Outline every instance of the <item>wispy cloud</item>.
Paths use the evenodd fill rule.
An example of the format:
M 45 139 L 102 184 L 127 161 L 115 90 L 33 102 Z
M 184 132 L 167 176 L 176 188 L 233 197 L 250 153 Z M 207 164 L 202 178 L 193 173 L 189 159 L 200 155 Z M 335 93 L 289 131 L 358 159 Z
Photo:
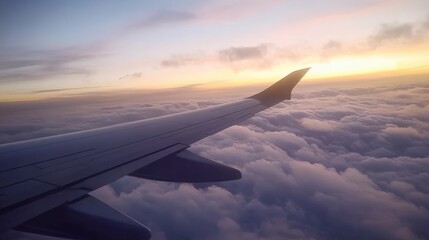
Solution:
M 93 89 L 100 88 L 96 86 L 97 87 L 85 87 L 69 88 L 53 89 L 47 89 L 43 90 L 33 91 L 30 93 L 44 93 L 61 92 L 71 91 L 78 90 Z
M 0 61 L 0 71 L 5 70 L 12 70 L 14 69 L 26 67 L 38 65 L 40 62 L 40 61 L 33 59 L 10 59 L 10 56 L 7 57 L 5 56 L 4 55 Z
M 0 81 L 4 82 L 21 81 L 29 81 L 47 79 L 58 76 L 73 75 L 88 76 L 93 73 L 94 70 L 79 63 L 101 56 L 97 49 L 93 49 L 86 45 L 85 45 L 54 50 L 22 51 L 12 55 L 3 55 L 0 61 Z
M 229 1 L 221 0 L 215 1 L 207 1 L 202 6 L 195 10 L 200 19 L 210 21 L 228 21 L 235 20 L 252 16 L 258 14 L 260 14 L 277 6 L 282 3 L 282 1 L 276 0 L 254 0 L 250 1 L 244 0 L 227 0 Z
M 11 50 L 0 54 L 0 81 L 5 83 L 12 82 L 16 82 L 44 80 L 60 76 L 75 76 L 86 77 L 94 73 L 94 69 L 83 64 L 86 61 L 92 60 L 106 56 L 106 50 L 119 40 L 118 36 L 122 34 L 128 34 L 145 29 L 160 27 L 164 25 L 173 24 L 178 24 L 195 19 L 195 15 L 191 12 L 171 10 L 162 10 L 133 21 L 129 24 L 122 27 L 117 30 L 114 35 L 98 39 L 91 42 L 82 43 L 74 46 L 48 50 L 28 50 L 22 49 L 18 51 Z
M 233 47 L 219 51 L 219 58 L 224 61 L 233 62 L 246 60 L 253 59 L 260 59 L 266 56 L 267 52 L 267 46 L 263 44 L 253 47 Z
M 181 54 L 173 55 L 166 59 L 161 61 L 160 65 L 163 67 L 179 67 L 188 65 L 201 64 L 202 64 L 213 61 L 212 56 L 208 55 L 201 51 L 196 53 L 190 54 Z
M 136 79 L 140 79 L 142 76 L 142 72 L 134 72 L 136 73 L 127 74 L 119 78 L 118 80 Z
M 164 25 L 173 24 L 179 24 L 193 20 L 197 20 L 197 16 L 193 13 L 188 11 L 166 10 L 162 10 L 154 13 L 150 15 L 142 17 L 142 18 L 134 21 L 124 28 L 124 31 L 128 32 L 131 31 L 135 31 L 144 29 L 148 28 L 157 27 Z

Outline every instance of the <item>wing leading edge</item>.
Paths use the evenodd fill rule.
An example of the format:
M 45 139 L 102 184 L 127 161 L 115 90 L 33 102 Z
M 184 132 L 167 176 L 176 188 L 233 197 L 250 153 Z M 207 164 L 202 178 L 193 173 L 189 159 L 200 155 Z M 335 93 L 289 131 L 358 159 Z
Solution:
M 89 192 L 112 182 L 126 175 L 163 181 L 184 182 L 209 182 L 239 179 L 242 175 L 238 170 L 199 156 L 187 150 L 190 144 L 249 118 L 255 114 L 284 100 L 290 99 L 292 90 L 310 68 L 306 68 L 293 72 L 263 91 L 248 98 L 235 102 L 197 110 L 85 131 L 2 145 L 0 147 L 0 233 L 12 228 L 19 230 L 54 236 L 66 236 L 90 239 L 100 237 L 107 240 L 109 236 L 124 234 L 123 239 L 150 239 L 150 233 L 148 229 L 127 216 L 112 209 L 107 211 L 105 205 L 96 201 L 89 196 Z M 90 219 L 97 228 L 80 224 Z M 65 230 L 64 223 L 71 226 Z

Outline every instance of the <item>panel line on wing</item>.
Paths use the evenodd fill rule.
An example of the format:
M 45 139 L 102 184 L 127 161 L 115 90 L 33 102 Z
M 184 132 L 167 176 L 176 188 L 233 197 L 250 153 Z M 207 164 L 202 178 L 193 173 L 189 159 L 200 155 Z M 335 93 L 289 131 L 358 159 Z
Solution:
M 80 179 L 63 186 L 53 189 L 44 193 L 31 198 L 28 198 L 20 202 L 14 203 L 14 204 L 4 208 L 0 209 L 0 215 L 4 214 L 4 213 L 9 211 L 14 208 L 24 205 L 29 202 L 39 199 L 52 194 L 66 189 L 69 187 L 84 181 L 95 176 L 103 173 L 130 163 L 134 161 L 138 160 L 165 150 L 172 147 L 178 144 L 174 144 L 163 148 L 156 151 L 136 158 L 128 161 L 119 165 L 115 166 L 105 170 Z

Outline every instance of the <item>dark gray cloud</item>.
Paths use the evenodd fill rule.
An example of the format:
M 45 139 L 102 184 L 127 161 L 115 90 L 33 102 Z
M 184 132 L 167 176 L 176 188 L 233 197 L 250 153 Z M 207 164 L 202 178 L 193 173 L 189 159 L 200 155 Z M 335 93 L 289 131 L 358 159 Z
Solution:
M 258 69 L 270 67 L 280 63 L 284 64 L 286 61 L 297 62 L 301 61 L 317 54 L 320 60 L 325 61 L 333 57 L 350 54 L 353 54 L 371 51 L 382 46 L 390 46 L 393 44 L 407 44 L 425 41 L 429 38 L 429 16 L 427 19 L 410 23 L 396 22 L 379 24 L 376 30 L 370 34 L 360 43 L 343 41 L 339 39 L 334 39 L 318 46 L 311 46 L 301 43 L 293 45 L 283 46 L 277 46 L 272 43 L 267 43 L 251 46 L 234 46 L 216 51 L 211 53 L 202 53 L 202 52 L 190 54 L 183 53 L 173 55 L 161 61 L 160 65 L 163 67 L 180 67 L 190 65 L 209 64 L 224 64 L 236 71 L 249 68 Z
M 332 40 L 331 40 L 324 44 L 321 50 L 321 54 L 320 54 L 322 58 L 328 58 L 332 56 L 334 56 L 343 51 L 342 45 L 341 42 Z
M 366 52 L 384 46 L 390 47 L 393 44 L 407 44 L 426 41 L 429 36 L 429 16 L 426 19 L 412 23 L 398 22 L 383 23 L 378 25 L 377 29 L 366 37 L 361 43 L 343 41 L 340 39 L 333 39 L 319 46 L 311 46 L 301 43 L 293 45 L 283 46 L 277 46 L 272 43 L 267 43 L 251 46 L 234 46 L 216 51 L 211 53 L 204 53 L 200 52 L 191 54 L 182 53 L 173 55 L 161 61 L 160 65 L 163 67 L 180 67 L 189 65 L 210 64 L 224 64 L 236 71 L 249 68 L 258 69 L 270 67 L 280 63 L 284 64 L 285 61 L 298 62 L 308 58 L 317 54 L 320 60 L 325 61 L 337 56 Z
M 264 57 L 267 53 L 267 45 L 262 44 L 257 46 L 251 47 L 231 47 L 227 49 L 220 50 L 219 53 L 219 58 L 224 61 L 231 62 L 255 59 L 260 59 Z
M 196 19 L 196 17 L 193 13 L 185 11 L 166 10 L 162 10 L 136 21 L 129 25 L 126 29 L 126 31 L 143 29 L 145 28 L 162 26 L 163 25 L 174 23 L 180 23 Z
M 239 168 L 243 174 L 242 180 L 215 184 L 189 184 L 167 183 L 125 177 L 95 192 L 96 196 L 152 228 L 154 239 L 401 239 L 428 239 L 429 203 L 429 127 L 427 113 L 429 109 L 429 100 L 426 96 L 429 90 L 428 81 L 400 80 L 365 83 L 329 84 L 300 84 L 294 92 L 293 99 L 258 114 L 241 125 L 232 127 L 192 145 L 191 150 L 206 157 Z M 209 98 L 207 92 L 191 101 L 169 102 L 142 101 L 136 98 L 126 101 L 120 97 L 112 97 L 118 103 L 95 101 L 80 109 L 61 107 L 62 115 L 52 105 L 43 114 L 27 111 L 31 107 L 1 106 L 8 111 L 9 118 L 0 122 L 4 139 L 16 139 L 23 136 L 37 136 L 48 131 L 52 133 L 92 127 L 199 108 L 217 103 L 204 101 Z M 212 93 L 221 102 L 232 98 L 218 98 L 228 94 Z M 243 97 L 246 93 L 235 90 L 234 98 Z M 50 119 L 49 112 L 64 116 Z M 66 104 L 56 102 L 54 106 Z
M 429 30 L 429 14 L 428 14 L 425 21 L 422 23 L 422 27 L 427 30 Z
M 166 59 L 160 62 L 162 67 L 180 67 L 189 65 L 204 64 L 208 63 L 215 64 L 229 64 L 233 69 L 237 70 L 245 68 L 254 67 L 258 68 L 270 65 L 272 60 L 268 61 L 267 56 L 269 52 L 270 46 L 267 44 L 259 44 L 259 45 L 248 47 L 232 47 L 225 49 L 220 50 L 212 54 L 208 54 L 201 51 L 191 54 L 179 54 L 173 55 Z
M 388 22 L 379 24 L 374 32 L 368 35 L 365 42 L 357 44 L 358 43 L 347 42 L 339 40 L 332 40 L 322 45 L 320 49 L 315 50 L 320 52 L 320 56 L 322 60 L 327 60 L 331 57 L 346 54 L 352 54 L 365 52 L 369 50 L 373 50 L 377 48 L 386 46 L 388 47 L 393 44 L 406 45 L 411 43 L 415 43 L 427 41 L 429 34 L 429 16 L 426 19 L 414 22 Z
M 390 41 L 401 40 L 405 40 L 410 39 L 414 37 L 414 33 L 413 26 L 412 24 L 404 23 L 400 24 L 382 24 L 379 29 L 375 34 L 370 36 L 368 40 L 370 46 L 375 47 L 377 47 L 381 45 L 386 42 Z
M 337 41 L 332 40 L 328 42 L 323 46 L 324 51 L 325 50 L 332 50 L 332 49 L 336 50 L 341 49 L 341 43 Z
M 380 47 L 385 44 L 393 43 L 408 44 L 412 41 L 425 41 L 428 39 L 429 29 L 428 25 L 429 21 L 429 16 L 425 19 L 417 22 L 407 23 L 393 22 L 395 23 L 386 23 L 380 24 L 376 32 L 368 37 L 368 43 L 369 47 L 374 48 Z
M 205 62 L 209 61 L 208 56 L 205 56 L 205 54 L 200 52 L 200 53 L 193 54 L 189 54 L 185 55 L 185 54 L 174 55 L 169 58 L 162 61 L 161 64 L 162 67 L 179 67 L 188 65 L 193 64 L 201 64 Z

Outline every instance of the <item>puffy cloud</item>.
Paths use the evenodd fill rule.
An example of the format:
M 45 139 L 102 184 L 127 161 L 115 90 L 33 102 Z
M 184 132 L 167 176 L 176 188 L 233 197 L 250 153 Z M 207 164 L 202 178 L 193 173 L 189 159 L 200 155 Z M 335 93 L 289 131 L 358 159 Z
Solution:
M 426 225 L 429 220 L 429 126 L 425 113 L 429 107 L 426 96 L 429 86 L 425 83 L 393 83 L 379 85 L 375 83 L 341 86 L 334 84 L 300 86 L 294 93 L 293 99 L 262 112 L 238 126 L 234 126 L 194 144 L 191 150 L 205 157 L 236 167 L 242 171 L 243 179 L 231 182 L 195 184 L 166 183 L 126 177 L 96 191 L 94 195 L 149 226 L 152 230 L 155 239 L 370 239 L 428 239 L 429 235 Z M 22 112 L 23 116 L 27 116 L 26 128 L 10 127 L 3 121 L 4 137 L 11 139 L 25 133 L 34 135 L 50 126 L 53 132 L 100 125 L 198 108 L 216 103 L 196 100 L 188 102 L 158 102 L 150 104 L 137 104 L 136 97 L 134 104 L 123 100 L 120 104 L 92 101 L 95 106 L 102 108 L 98 112 L 89 106 L 81 110 L 69 122 L 70 112 L 63 118 L 45 122 L 43 114 L 30 118 Z M 16 113 L 9 109 L 8 115 L 19 116 L 19 107 L 14 106 Z
M 333 131 L 335 128 L 335 123 L 331 121 L 329 122 L 325 122 L 315 119 L 314 119 L 305 118 L 301 119 L 301 126 L 309 130 L 325 132 Z
M 428 14 L 425 21 L 423 21 L 422 26 L 424 29 L 429 29 L 429 16 Z
M 235 126 L 195 144 L 191 150 L 204 156 L 239 168 L 243 173 L 243 179 L 236 182 L 212 184 L 170 184 L 126 178 L 130 181 L 140 181 L 141 185 L 128 193 L 120 193 L 119 197 L 105 197 L 114 205 L 125 209 L 130 213 L 140 205 L 143 217 L 145 212 L 150 215 L 139 219 L 153 226 L 154 236 L 167 239 L 178 237 L 216 239 L 220 238 L 273 239 L 424 239 L 429 236 L 424 223 L 429 220 L 428 189 L 425 183 L 429 180 L 427 126 L 413 115 L 417 112 L 405 111 L 398 116 L 397 111 L 416 104 L 427 107 L 427 102 L 417 95 L 409 99 L 388 98 L 400 94 L 412 94 L 417 89 L 428 89 L 427 85 L 412 86 L 395 85 L 390 87 L 340 88 L 315 89 L 301 92 L 299 98 L 270 109 L 247 121 L 241 126 Z M 160 206 L 151 200 L 146 200 L 152 191 L 160 196 L 167 195 L 173 205 L 165 210 L 165 203 Z M 181 226 L 170 230 L 169 226 L 173 224 L 167 216 L 176 216 L 183 213 L 183 218 L 174 218 Z M 99 190 L 103 191 L 119 191 L 113 186 Z M 396 142 L 399 136 L 404 148 L 398 148 Z M 194 226 L 195 222 L 201 223 L 201 228 Z M 191 200 L 197 205 L 186 205 Z M 217 204 L 212 204 L 215 195 Z
M 332 56 L 334 56 L 343 51 L 342 47 L 342 43 L 338 42 L 340 41 L 331 40 L 324 44 L 321 50 L 321 54 L 320 54 L 322 58 L 328 58 Z
M 325 50 L 336 50 L 341 49 L 341 43 L 337 41 L 332 40 L 328 42 L 323 46 L 324 51 Z
M 403 127 L 393 126 L 389 126 L 381 132 L 391 136 L 399 136 L 413 138 L 420 138 L 421 136 L 421 134 L 415 129 L 411 127 Z
M 429 17 L 425 18 L 427 19 L 416 22 L 410 23 L 397 23 L 399 22 L 391 23 L 385 23 L 381 24 L 376 32 L 368 37 L 368 43 L 370 47 L 375 48 L 379 47 L 387 43 L 397 42 L 402 43 L 408 43 L 411 41 L 423 41 L 427 39 L 429 31 L 428 25 L 428 21 Z
M 388 41 L 400 39 L 405 39 L 413 37 L 413 27 L 411 24 L 407 24 L 403 23 L 405 24 L 382 24 L 381 27 L 377 33 L 370 37 L 369 41 L 371 45 L 376 46 L 380 46 L 378 45 L 383 44 L 384 41 Z

